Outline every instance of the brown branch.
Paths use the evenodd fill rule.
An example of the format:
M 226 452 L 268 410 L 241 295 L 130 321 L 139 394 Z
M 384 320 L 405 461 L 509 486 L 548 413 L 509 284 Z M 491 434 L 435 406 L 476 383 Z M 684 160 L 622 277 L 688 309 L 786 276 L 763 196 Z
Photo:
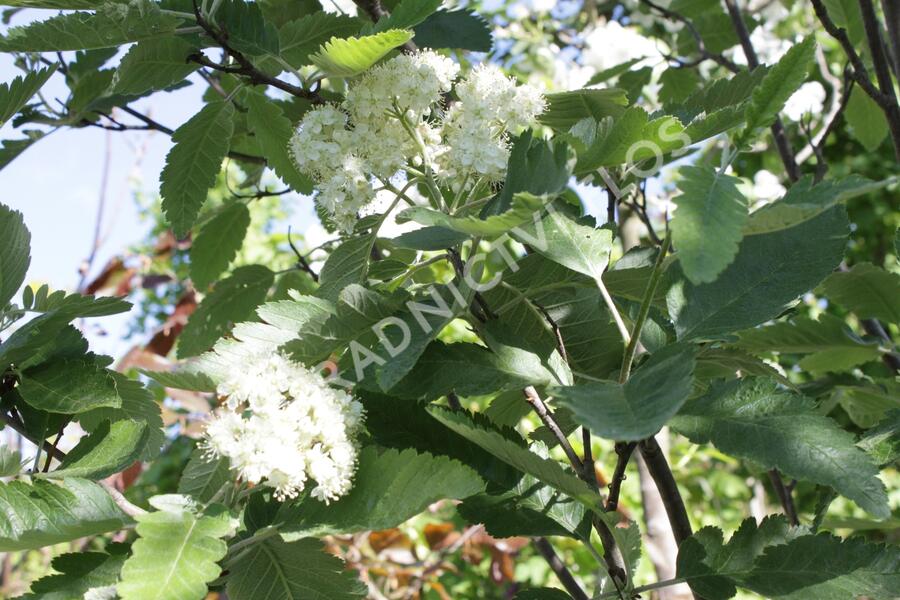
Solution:
M 622 482 L 626 479 L 625 470 L 636 446 L 638 442 L 616 442 L 615 449 L 618 458 L 609 487 L 609 494 L 606 505 L 607 512 L 617 511 Z
M 589 597 L 574 578 L 571 573 L 555 552 L 554 548 L 546 538 L 542 537 L 538 537 L 533 540 L 534 546 L 546 561 L 570 596 L 575 600 L 589 600 Z
M 23 423 L 18 418 L 13 415 L 9 414 L 5 411 L 0 411 L 0 416 L 6 425 L 10 427 L 26 439 L 33 443 L 39 443 L 31 437 L 26 430 Z M 66 454 L 44 439 L 41 443 L 42 448 L 48 455 L 60 461 L 66 459 Z
M 853 45 L 845 29 L 837 26 L 828 13 L 827 9 L 822 0 L 811 0 L 814 11 L 826 31 L 840 43 L 852 66 L 851 74 L 854 80 L 883 111 L 888 122 L 896 157 L 900 162 L 900 111 L 897 107 L 897 101 L 893 94 L 893 86 L 888 86 L 889 96 L 886 90 L 879 90 L 873 83 L 865 64 Z M 872 23 L 868 23 L 866 27 L 868 36 L 868 30 Z M 878 47 L 883 50 L 883 48 L 879 42 Z
M 199 53 L 192 54 L 189 59 L 202 65 L 217 70 L 243 76 L 250 80 L 251 84 L 265 84 L 286 92 L 294 96 L 308 100 L 315 104 L 321 104 L 325 101 L 319 94 L 317 90 L 307 90 L 269 75 L 257 69 L 249 59 L 229 45 L 226 34 L 217 30 L 213 25 L 208 22 L 202 14 L 197 0 L 193 0 L 193 7 L 195 18 L 198 24 L 210 38 L 214 41 L 237 63 L 236 67 L 216 64 Z
M 789 521 L 792 526 L 799 526 L 799 521 L 793 499 L 791 493 L 791 489 L 785 485 L 778 470 L 774 469 L 768 471 L 769 477 L 778 498 Z
M 874 10 L 872 0 L 859 0 L 859 4 L 862 15 L 864 27 L 879 88 L 886 101 L 885 115 L 888 121 L 897 161 L 900 162 L 900 109 L 895 92 L 888 59 L 881 33 L 881 27 Z
M 893 68 L 896 77 L 900 78 L 900 4 L 895 0 L 882 0 L 882 7 L 885 18 L 887 31 L 893 56 Z
M 679 545 L 686 539 L 692 535 L 692 530 L 685 506 L 676 482 L 663 452 L 654 437 L 642 441 L 639 445 L 641 453 L 663 501 L 672 530 Z
M 533 386 L 526 386 L 523 391 L 526 400 L 532 407 L 545 425 L 553 433 L 576 472 L 580 473 L 583 479 L 584 466 L 581 460 L 570 444 L 565 434 L 557 424 L 552 414 Z
M 682 23 L 689 32 L 694 40 L 701 58 L 695 61 L 683 61 L 679 59 L 674 59 L 681 67 L 690 67 L 699 65 L 704 60 L 712 60 L 718 64 L 733 72 L 741 70 L 736 64 L 721 54 L 711 52 L 706 48 L 705 43 L 700 33 L 691 21 L 681 14 L 659 5 L 650 0 L 641 0 L 642 3 L 655 10 L 665 17 L 671 20 Z

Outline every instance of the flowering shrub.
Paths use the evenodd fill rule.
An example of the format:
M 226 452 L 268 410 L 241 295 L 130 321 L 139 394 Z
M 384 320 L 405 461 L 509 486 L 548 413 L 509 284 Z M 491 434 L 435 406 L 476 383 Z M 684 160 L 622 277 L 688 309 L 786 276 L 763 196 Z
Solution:
M 161 212 L 152 244 L 111 264 L 74 294 L 26 285 L 32 238 L 21 214 L 0 203 L 0 416 L 22 450 L 0 445 L 0 552 L 55 554 L 51 573 L 34 580 L 23 598 L 119 598 L 125 600 L 425 598 L 630 599 L 639 597 L 885 599 L 897 596 L 900 553 L 896 544 L 900 287 L 896 166 L 900 158 L 900 108 L 896 92 L 900 32 L 894 3 L 766 2 L 751 15 L 735 0 L 600 3 L 527 0 L 446 7 L 438 0 L 361 0 L 331 3 L 261 0 L 86 2 L 82 0 L 7 0 L 8 6 L 68 11 L 7 31 L 0 44 L 27 73 L 0 87 L 0 121 L 23 133 L 0 148 L 0 168 L 15 168 L 17 155 L 58 128 L 157 131 L 173 141 L 160 177 Z M 128 301 L 89 293 L 113 290 L 136 301 L 142 324 L 162 320 L 148 342 L 117 363 L 90 351 L 82 322 L 132 310 Z M 174 130 L 137 107 L 136 100 L 194 84 L 203 85 L 202 109 Z M 315 204 L 320 220 L 296 243 L 287 225 L 289 198 Z M 30 561 L 9 555 L 4 575 Z M 70 90 L 67 99 L 49 99 L 51 86 Z

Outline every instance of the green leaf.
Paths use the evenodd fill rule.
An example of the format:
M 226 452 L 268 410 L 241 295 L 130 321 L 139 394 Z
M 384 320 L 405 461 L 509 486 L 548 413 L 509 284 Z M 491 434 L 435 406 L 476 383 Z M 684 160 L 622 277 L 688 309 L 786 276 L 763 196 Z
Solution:
M 118 297 L 96 297 L 92 295 L 82 295 L 78 293 L 68 293 L 60 289 L 48 294 L 50 288 L 46 284 L 40 288 L 29 306 L 25 307 L 30 311 L 48 313 L 68 319 L 96 317 L 113 315 L 130 311 L 132 304 Z
M 413 32 L 404 30 L 388 30 L 370 36 L 350 37 L 345 39 L 334 37 L 329 41 L 322 45 L 317 53 L 310 56 L 311 62 L 327 76 L 334 77 L 351 77 L 365 71 L 395 48 L 404 44 L 413 38 Z
M 653 435 L 674 416 L 687 399 L 691 391 L 691 376 L 694 366 L 694 352 L 691 346 L 673 345 L 653 353 L 649 360 L 638 368 L 624 385 L 612 383 L 584 383 L 579 385 L 553 388 L 552 393 L 557 402 L 571 410 L 574 420 L 602 438 L 626 441 L 637 441 Z
M 181 494 L 191 496 L 201 503 L 208 503 L 223 486 L 231 481 L 228 458 L 221 457 L 216 459 L 200 448 L 196 448 L 192 453 L 179 481 L 177 492 Z
M 89 358 L 80 359 L 61 359 L 49 361 L 27 369 L 21 373 L 21 380 L 17 389 L 23 400 L 33 407 L 53 413 L 70 414 L 82 413 L 97 407 L 121 407 L 121 399 L 117 393 L 115 381 L 108 371 Z
M 737 253 L 742 237 L 742 230 L 748 217 L 747 201 L 736 187 L 740 180 L 713 168 L 700 166 L 686 166 L 679 169 L 680 179 L 677 185 L 681 193 L 673 199 L 678 208 L 671 223 L 672 239 L 685 276 L 694 284 L 712 282 L 732 261 Z
M 746 379 L 714 384 L 705 396 L 687 403 L 670 423 L 672 427 L 696 443 L 712 443 L 723 452 L 754 461 L 768 468 L 776 468 L 789 477 L 830 486 L 874 515 L 883 518 L 889 515 L 885 487 L 877 477 L 878 469 L 864 453 L 855 446 L 852 434 L 840 429 L 834 421 L 816 413 L 812 402 L 800 396 L 777 390 L 774 384 L 764 380 Z
M 678 118 L 667 115 L 657 117 L 651 120 L 647 112 L 642 108 L 634 106 L 624 111 L 620 117 L 607 117 L 599 121 L 592 119 L 585 119 L 576 124 L 571 131 L 573 137 L 581 142 L 574 174 L 581 175 L 591 173 L 600 167 L 620 166 L 624 163 L 632 164 L 648 159 L 659 160 L 663 155 L 676 151 L 684 150 L 694 141 L 685 132 L 684 127 Z M 573 143 L 577 149 L 579 144 Z
M 880 423 L 875 427 L 867 431 L 859 441 L 857 445 L 865 451 L 880 466 L 886 466 L 900 458 L 900 409 L 895 409 L 888 412 Z
M 250 56 L 278 55 L 279 47 L 278 33 L 276 27 L 265 19 L 259 3 L 240 0 L 228 0 L 223 2 L 216 13 L 216 20 L 227 32 L 228 44 L 237 51 Z
M 343 600 L 366 597 L 366 588 L 353 573 L 345 570 L 343 562 L 335 556 L 326 552 L 321 542 L 314 539 L 301 539 L 290 544 L 276 538 L 269 538 L 254 546 L 232 569 L 228 579 L 227 590 L 229 597 L 235 600 Z
M 828 534 L 801 536 L 785 544 L 771 547 L 754 563 L 752 571 L 742 580 L 741 585 L 766 597 L 794 600 L 844 600 L 850 596 L 888 599 L 896 596 L 896 592 L 900 587 L 900 550 L 896 546 L 871 544 L 860 538 L 842 539 Z
M 400 0 L 387 17 L 379 19 L 374 25 L 374 32 L 379 32 L 391 29 L 411 29 L 423 22 L 434 13 L 441 5 L 443 0 Z
M 421 48 L 453 48 L 478 52 L 489 52 L 492 48 L 493 44 L 491 27 L 486 20 L 474 12 L 463 10 L 455 10 L 451 11 L 439 10 L 433 14 L 420 24 L 414 28 L 416 45 Z
M 814 185 L 814 179 L 810 176 L 805 176 L 793 185 L 781 200 L 764 206 L 751 214 L 744 231 L 745 235 L 778 231 L 806 222 L 838 204 L 898 182 L 900 177 L 890 177 L 877 182 L 855 175 L 836 180 L 826 180 Z
M 817 321 L 807 317 L 798 317 L 788 322 L 781 322 L 760 328 L 743 331 L 738 334 L 740 339 L 735 345 L 755 353 L 783 352 L 787 353 L 810 354 L 800 362 L 800 366 L 814 373 L 842 370 L 878 358 L 880 354 L 877 343 L 866 343 L 854 334 L 841 319 L 827 313 L 822 313 Z
M 11 449 L 9 446 L 4 444 L 0 448 L 0 477 L 11 477 L 19 474 L 22 469 L 23 460 L 21 454 L 18 450 Z
M 176 495 L 152 497 L 149 503 L 160 510 L 136 516 L 138 538 L 132 546 L 132 555 L 123 566 L 117 591 L 122 600 L 200 600 L 207 595 L 207 583 L 219 576 L 221 569 L 216 563 L 225 556 L 227 546 L 220 538 L 233 534 L 235 524 L 226 510 L 210 511 L 206 514 L 196 514 L 189 499 Z
M 192 242 L 190 253 L 190 274 L 195 287 L 200 290 L 204 290 L 224 271 L 240 250 L 250 224 L 250 212 L 245 204 L 238 201 L 227 205 L 201 227 L 199 232 Z
M 726 600 L 736 594 L 735 581 L 751 570 L 754 561 L 760 557 L 767 547 L 785 543 L 801 534 L 803 530 L 790 527 L 783 516 L 767 516 L 758 526 L 753 519 L 745 519 L 727 544 L 723 544 L 722 531 L 714 527 L 703 527 L 680 545 L 677 560 L 677 577 L 686 579 L 695 593 L 709 600 Z
M 319 275 L 319 288 L 316 295 L 327 300 L 336 301 L 341 291 L 350 284 L 361 284 L 365 283 L 369 260 L 377 233 L 374 230 L 367 234 L 351 238 L 343 242 L 333 250 L 326 260 Z
M 4 140 L 0 141 L 0 171 L 7 166 L 34 143 L 44 136 L 45 132 L 34 130 L 27 130 L 28 137 L 21 139 Z
M 72 478 L 58 484 L 53 482 L 36 480 L 31 485 L 20 480 L 0 484 L 0 551 L 7 552 L 39 548 L 117 530 L 125 526 L 127 518 L 104 489 L 97 484 L 86 480 Z
M 141 370 L 140 372 L 162 386 L 191 391 L 208 392 L 214 392 L 216 388 L 216 383 L 207 375 L 201 372 L 192 370 L 188 368 L 184 368 L 171 371 L 151 371 Z
M 865 34 L 860 8 L 858 2 L 851 0 L 822 0 L 825 6 L 829 15 L 836 25 L 846 30 L 849 38 L 855 46 L 861 42 Z
M 671 269 L 675 281 L 667 293 L 667 302 L 679 340 L 717 337 L 727 333 L 751 327 L 776 317 L 802 294 L 814 287 L 841 262 L 847 237 L 848 223 L 846 213 L 842 208 L 835 208 L 792 228 L 767 234 L 745 236 L 734 260 L 714 282 L 695 286 L 687 281 L 676 279 L 680 268 L 677 262 Z
M 502 190 L 492 213 L 494 214 L 508 210 L 513 204 L 515 194 L 519 192 L 527 192 L 533 195 L 555 195 L 561 193 L 567 186 L 571 173 L 567 165 L 568 155 L 568 147 L 564 142 L 556 141 L 552 144 L 542 139 L 534 139 L 532 131 L 528 130 L 514 140 L 507 166 L 507 174 Z
M 247 103 L 248 107 L 247 118 L 248 129 L 253 133 L 268 164 L 284 182 L 295 191 L 305 194 L 311 193 L 313 188 L 311 180 L 299 172 L 290 156 L 288 147 L 293 131 L 292 124 L 277 104 L 261 95 L 255 94 L 248 96 Z
M 236 323 L 246 320 L 263 301 L 274 280 L 274 273 L 262 265 L 248 265 L 236 268 L 229 277 L 219 282 L 210 294 L 206 296 L 188 320 L 187 324 L 179 337 L 178 358 L 195 356 L 207 350 Z
M 406 248 L 418 250 L 440 250 L 453 247 L 469 239 L 468 234 L 463 233 L 437 226 L 426 226 L 400 235 L 390 240 L 398 248 Z
M 178 18 L 162 12 L 158 4 L 145 0 L 126 4 L 109 3 L 100 6 L 96 13 L 80 12 L 59 15 L 50 19 L 10 29 L 5 38 L 0 39 L 0 51 L 11 52 L 43 52 L 77 50 L 113 47 L 127 43 L 171 35 L 180 22 Z
M 809 66 L 813 59 L 816 46 L 815 37 L 811 35 L 795 45 L 768 71 L 758 87 L 754 91 L 745 116 L 747 124 L 746 128 L 739 138 L 741 145 L 749 139 L 754 130 L 767 127 L 773 123 L 787 101 L 806 79 Z
M 138 459 L 143 460 L 151 460 L 157 456 L 166 441 L 160 407 L 153 395 L 142 383 L 117 372 L 109 371 L 115 383 L 117 393 L 121 401 L 121 406 L 116 408 L 101 407 L 80 414 L 78 418 L 79 423 L 86 431 L 91 432 L 102 426 L 107 420 L 114 424 L 120 421 L 138 421 L 147 425 L 148 436 Z
M 885 379 L 871 382 L 864 382 L 859 385 L 838 385 L 833 388 L 831 399 L 837 401 L 854 423 L 864 428 L 873 427 L 893 409 L 900 408 L 900 381 Z
M 850 128 L 851 135 L 859 141 L 868 152 L 875 152 L 887 136 L 888 132 L 888 123 L 881 109 L 874 100 L 857 85 L 852 90 L 844 112 L 845 119 Z
M 894 323 L 900 323 L 900 275 L 885 270 L 868 263 L 860 263 L 855 265 L 848 271 L 835 272 L 826 278 L 821 287 L 826 297 L 851 311 L 860 318 L 875 318 Z
M 545 96 L 547 104 L 545 111 L 537 119 L 542 123 L 558 131 L 565 131 L 583 119 L 588 118 L 600 120 L 608 116 L 617 116 L 624 112 L 624 108 L 628 103 L 624 90 L 615 88 L 601 89 L 586 89 L 548 94 Z
M 56 63 L 49 68 L 30 72 L 23 76 L 16 77 L 10 84 L 0 84 L 0 126 L 4 125 L 11 118 L 22 108 L 47 81 L 56 70 Z
M 362 24 L 360 19 L 318 11 L 287 22 L 279 29 L 278 33 L 281 56 L 295 68 L 309 64 L 309 55 L 316 51 L 321 45 L 333 37 L 343 38 L 358 33 Z
M 68 453 L 58 468 L 44 475 L 49 478 L 59 478 L 78 477 L 95 480 L 102 479 L 119 472 L 128 467 L 136 461 L 145 447 L 150 432 L 147 423 L 130 420 L 119 420 L 112 423 L 107 421 L 80 440 L 73 450 Z
M 675 67 L 668 67 L 661 75 L 659 80 L 661 87 L 659 93 L 659 100 L 668 108 L 673 104 L 685 102 L 690 96 L 696 92 L 703 80 L 695 70 Z
M 21 600 L 79 600 L 85 598 L 88 590 L 113 586 L 117 580 L 122 566 L 127 556 L 127 547 L 123 544 L 111 543 L 106 546 L 106 552 L 87 552 L 69 553 L 56 556 L 52 561 L 51 565 L 56 574 L 45 576 L 31 584 L 31 593 L 18 597 Z
M 419 513 L 435 501 L 446 498 L 462 499 L 483 491 L 486 485 L 474 470 L 456 461 L 409 449 L 400 452 L 396 450 L 379 451 L 374 447 L 367 447 L 360 453 L 359 464 L 351 491 L 341 499 L 328 505 L 309 497 L 283 510 L 281 517 L 284 522 L 279 528 L 283 538 L 289 542 L 304 537 L 393 528 Z
M 483 219 L 476 215 L 458 216 L 452 216 L 440 211 L 422 206 L 406 208 L 397 215 L 396 220 L 399 224 L 411 221 L 428 226 L 437 226 L 474 236 L 481 236 L 489 238 L 495 238 L 519 226 L 524 225 L 539 216 L 542 208 L 551 199 L 546 196 L 538 196 L 525 192 L 521 192 L 513 195 L 511 207 L 506 211 Z
M 177 236 L 184 237 L 194 222 L 206 198 L 207 192 L 214 183 L 228 149 L 233 130 L 234 107 L 231 102 L 211 102 L 173 133 L 172 139 L 175 144 L 169 152 L 161 176 L 160 192 L 163 198 L 162 207 Z
M 14 296 L 23 282 L 30 263 L 30 245 L 31 235 L 24 223 L 22 214 L 0 203 L 0 239 L 5 240 L 0 247 L 0 308 L 4 307 Z
M 149 91 L 163 90 L 182 81 L 199 67 L 198 63 L 188 61 L 187 57 L 198 49 L 181 38 L 173 36 L 142 41 L 131 47 L 122 59 L 117 69 L 113 83 L 113 92 L 120 94 L 137 96 Z
M 612 231 L 607 228 L 597 228 L 579 223 L 559 210 L 550 209 L 541 221 L 525 225 L 512 236 L 519 241 L 528 245 L 541 255 L 569 269 L 590 277 L 595 280 L 599 280 L 608 264 L 612 245 Z
M 519 389 L 529 385 L 542 386 L 555 381 L 553 374 L 547 369 L 537 355 L 517 348 L 502 346 L 493 352 L 477 344 L 465 343 L 446 344 L 439 341 L 431 343 L 412 369 L 396 387 L 395 395 L 408 398 L 433 400 L 453 392 L 465 397 Z

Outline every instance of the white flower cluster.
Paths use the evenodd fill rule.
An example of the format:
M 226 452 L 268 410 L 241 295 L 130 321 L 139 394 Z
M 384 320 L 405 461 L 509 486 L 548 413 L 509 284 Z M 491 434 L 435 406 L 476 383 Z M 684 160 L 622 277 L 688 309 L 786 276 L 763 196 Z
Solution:
M 230 376 L 217 387 L 218 394 L 226 397 L 225 405 L 216 411 L 206 429 L 205 446 L 212 455 L 229 458 L 231 466 L 246 481 L 272 487 L 279 499 L 297 497 L 311 478 L 317 484 L 311 493 L 316 498 L 327 503 L 347 493 L 351 487 L 357 460 L 357 451 L 354 441 L 363 419 L 362 405 L 346 392 L 329 387 L 321 375 L 276 353 L 265 352 L 242 357 L 241 363 L 230 370 Z
M 351 86 L 342 104 L 316 107 L 305 114 L 291 142 L 291 152 L 299 169 L 316 180 L 319 193 L 317 201 L 339 227 L 350 232 L 357 219 L 357 214 L 376 197 L 373 178 L 386 182 L 409 166 L 429 171 L 456 190 L 466 181 L 472 186 L 478 178 L 501 180 L 508 156 L 509 130 L 531 125 L 545 106 L 540 91 L 530 86 L 518 86 L 493 66 L 478 67 L 455 87 L 459 100 L 445 111 L 444 98 L 452 90 L 459 73 L 459 64 L 430 50 L 411 54 L 402 54 L 371 69 Z

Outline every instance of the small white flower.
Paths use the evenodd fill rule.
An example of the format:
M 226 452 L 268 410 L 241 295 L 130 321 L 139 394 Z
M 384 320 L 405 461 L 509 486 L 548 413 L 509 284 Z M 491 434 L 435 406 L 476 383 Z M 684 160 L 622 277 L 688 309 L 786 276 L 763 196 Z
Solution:
M 754 175 L 752 191 L 752 195 L 758 199 L 774 199 L 783 195 L 786 191 L 785 187 L 782 185 L 776 175 L 766 170 L 760 170 Z
M 211 454 L 228 458 L 232 469 L 245 481 L 272 487 L 279 499 L 294 498 L 306 488 L 309 480 L 314 480 L 316 485 L 311 492 L 313 496 L 325 502 L 336 500 L 351 489 L 357 458 L 357 449 L 354 442 L 363 420 L 363 406 L 346 392 L 329 387 L 321 375 L 279 354 L 265 353 L 236 354 L 228 377 L 216 388 L 220 395 L 227 395 L 225 406 L 217 410 L 207 426 L 204 445 Z

